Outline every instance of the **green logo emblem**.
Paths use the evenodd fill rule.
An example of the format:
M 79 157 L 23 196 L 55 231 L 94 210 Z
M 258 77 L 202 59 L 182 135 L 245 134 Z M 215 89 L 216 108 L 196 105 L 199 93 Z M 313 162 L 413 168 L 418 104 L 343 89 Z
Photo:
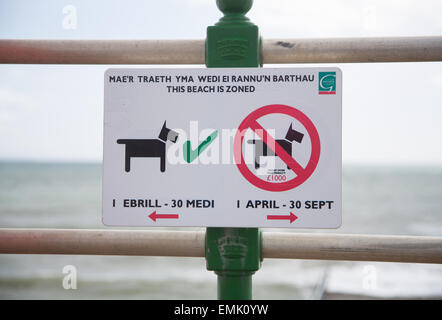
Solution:
M 318 87 L 319 94 L 336 94 L 336 72 L 319 72 L 319 76 Z

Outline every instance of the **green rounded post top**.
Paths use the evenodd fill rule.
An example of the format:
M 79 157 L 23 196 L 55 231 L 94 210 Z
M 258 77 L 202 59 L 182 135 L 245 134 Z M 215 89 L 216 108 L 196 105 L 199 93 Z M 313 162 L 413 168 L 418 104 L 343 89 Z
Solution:
M 216 3 L 220 11 L 222 11 L 225 15 L 236 14 L 245 15 L 251 8 L 253 4 L 253 0 L 217 0 Z

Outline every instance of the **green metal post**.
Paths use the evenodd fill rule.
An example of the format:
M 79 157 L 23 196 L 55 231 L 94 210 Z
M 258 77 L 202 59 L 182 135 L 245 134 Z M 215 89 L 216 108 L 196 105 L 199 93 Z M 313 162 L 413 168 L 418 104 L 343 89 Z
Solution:
M 207 228 L 206 237 L 206 255 L 207 269 L 215 272 L 218 277 L 218 299 L 227 300 L 231 299 L 242 300 L 252 299 L 252 275 L 259 269 L 261 262 L 261 235 L 258 228 Z M 252 8 L 253 0 L 217 0 L 217 6 L 225 14 L 216 25 L 207 27 L 206 52 L 206 67 L 262 67 L 262 60 L 260 50 L 261 43 L 258 28 L 244 15 Z

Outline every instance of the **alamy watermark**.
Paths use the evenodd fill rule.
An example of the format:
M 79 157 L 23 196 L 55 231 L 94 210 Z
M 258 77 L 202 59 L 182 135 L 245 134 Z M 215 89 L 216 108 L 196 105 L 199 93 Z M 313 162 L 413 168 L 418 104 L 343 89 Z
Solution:
M 62 272 L 62 273 L 66 275 L 63 277 L 62 283 L 62 287 L 66 290 L 76 290 L 77 288 L 77 270 L 75 266 L 71 265 L 67 265 L 63 267 Z
M 62 28 L 66 30 L 73 30 L 77 29 L 77 9 L 75 6 L 71 5 L 67 5 L 63 7 L 62 11 L 63 17 L 62 24 Z
M 375 6 L 365 6 L 363 12 L 363 16 L 364 28 L 367 30 L 375 30 L 377 27 L 377 10 Z
M 365 265 L 363 268 L 362 286 L 364 290 L 371 291 L 373 291 L 377 289 L 377 268 L 373 265 Z

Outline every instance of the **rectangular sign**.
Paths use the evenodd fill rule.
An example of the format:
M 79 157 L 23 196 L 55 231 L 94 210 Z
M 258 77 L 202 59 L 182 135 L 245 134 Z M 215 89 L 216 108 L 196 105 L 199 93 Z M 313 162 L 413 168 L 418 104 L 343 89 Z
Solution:
M 342 74 L 338 68 L 255 68 L 163 69 L 110 69 L 105 73 L 104 104 L 103 223 L 110 226 L 159 226 L 337 228 L 341 225 Z

